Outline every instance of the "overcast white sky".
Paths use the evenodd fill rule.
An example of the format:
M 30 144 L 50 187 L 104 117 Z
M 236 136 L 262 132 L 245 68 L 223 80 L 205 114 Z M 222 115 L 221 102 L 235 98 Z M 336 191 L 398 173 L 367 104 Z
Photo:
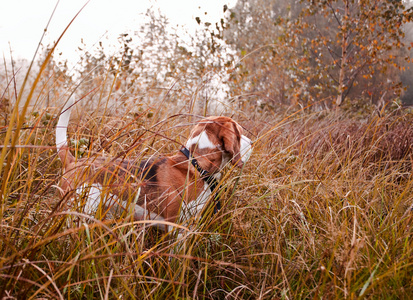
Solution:
M 100 40 L 116 42 L 118 35 L 126 31 L 138 29 L 143 22 L 144 14 L 149 7 L 160 8 L 161 12 L 169 18 L 170 23 L 184 26 L 190 31 L 197 27 L 195 16 L 201 16 L 204 21 L 216 22 L 223 17 L 223 5 L 226 4 L 230 7 L 236 4 L 236 0 L 118 0 L 91 0 L 71 26 L 59 44 L 57 53 L 63 52 L 61 57 L 70 61 L 77 60 L 76 48 L 81 44 L 82 37 L 89 48 Z M 24 58 L 31 60 L 50 17 L 58 1 L 54 0 L 0 0 L 0 49 L 1 59 L 10 57 L 10 49 L 11 47 L 14 59 Z M 60 0 L 55 13 L 49 26 L 44 44 L 50 44 L 58 38 L 70 21 L 87 1 L 83 0 Z M 204 11 L 208 13 L 205 17 Z

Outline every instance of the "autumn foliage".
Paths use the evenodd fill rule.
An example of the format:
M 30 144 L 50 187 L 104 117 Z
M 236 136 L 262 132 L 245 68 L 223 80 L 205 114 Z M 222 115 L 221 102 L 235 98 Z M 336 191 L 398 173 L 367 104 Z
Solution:
M 408 3 L 401 1 L 238 0 L 235 6 L 222 8 L 226 17 L 214 24 L 204 22 L 202 15 L 195 18 L 199 32 L 190 38 L 169 25 L 166 17 L 148 10 L 145 25 L 133 32 L 119 33 L 118 50 L 111 54 L 101 44 L 93 50 L 82 44 L 78 45 L 82 60 L 73 68 L 52 51 L 54 45 L 44 48 L 27 73 L 5 60 L 4 70 L 0 72 L 0 299 L 356 299 L 409 299 L 413 294 L 413 226 L 413 175 L 413 109 L 403 106 L 406 95 L 401 79 L 409 78 L 410 51 L 407 35 L 412 15 Z M 82 214 L 81 207 L 70 206 L 67 196 L 61 196 L 58 186 L 62 173 L 55 146 L 55 127 L 63 104 L 70 96 L 77 101 L 70 122 L 68 144 L 76 158 L 110 155 L 119 159 L 175 153 L 185 141 L 193 124 L 205 115 L 226 115 L 237 119 L 253 142 L 253 155 L 242 170 L 226 165 L 219 188 L 223 208 L 215 214 L 211 205 L 191 224 L 176 224 L 189 227 L 178 248 L 175 231 L 163 233 L 126 217 L 107 219 Z M 77 195 L 73 201 L 85 202 L 85 195 Z
M 400 79 L 401 72 L 408 68 L 410 60 L 404 32 L 405 26 L 411 19 L 411 10 L 406 8 L 401 1 L 268 1 L 252 0 L 239 2 L 232 10 L 227 27 L 227 41 L 235 46 L 242 58 L 238 68 L 233 75 L 233 91 L 263 99 L 267 103 L 274 105 L 278 103 L 293 104 L 300 103 L 304 105 L 324 101 L 329 104 L 341 105 L 347 97 L 349 101 L 359 98 L 376 104 L 380 99 L 387 101 L 401 96 L 403 91 Z

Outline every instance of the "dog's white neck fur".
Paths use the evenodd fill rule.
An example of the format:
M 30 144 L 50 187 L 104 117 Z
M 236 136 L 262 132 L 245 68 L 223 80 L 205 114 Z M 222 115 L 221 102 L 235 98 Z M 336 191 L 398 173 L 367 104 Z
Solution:
M 191 138 L 187 141 L 186 146 L 189 150 L 191 146 L 196 145 L 197 145 L 197 148 L 200 149 L 210 148 L 212 149 L 218 147 L 212 143 L 209 138 L 207 133 L 204 131 L 203 131 L 198 135 L 196 136 Z

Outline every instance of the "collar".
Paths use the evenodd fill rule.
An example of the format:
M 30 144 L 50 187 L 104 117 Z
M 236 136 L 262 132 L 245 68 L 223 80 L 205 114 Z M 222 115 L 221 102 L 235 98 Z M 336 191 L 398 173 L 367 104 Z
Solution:
M 214 198 L 215 202 L 214 213 L 217 213 L 218 209 L 219 211 L 221 207 L 220 199 L 220 196 L 216 190 L 216 189 L 218 185 L 218 181 L 207 171 L 201 168 L 201 167 L 197 161 L 191 154 L 189 150 L 185 147 L 182 147 L 180 150 L 188 159 L 195 168 L 200 174 L 203 180 L 208 184 L 212 194 L 215 190 L 215 192 Z

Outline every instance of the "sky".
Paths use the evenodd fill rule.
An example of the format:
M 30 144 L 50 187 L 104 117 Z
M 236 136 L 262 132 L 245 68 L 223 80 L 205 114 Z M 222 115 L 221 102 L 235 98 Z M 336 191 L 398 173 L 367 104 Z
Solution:
M 75 64 L 79 57 L 77 49 L 81 44 L 81 39 L 91 49 L 101 41 L 110 44 L 116 44 L 119 34 L 129 31 L 138 30 L 144 19 L 144 15 L 148 8 L 158 9 L 170 20 L 170 24 L 181 26 L 191 33 L 198 26 L 194 17 L 201 16 L 202 20 L 214 23 L 220 20 L 223 16 L 223 5 L 226 4 L 230 7 L 235 6 L 236 0 L 115 0 L 92 0 L 88 1 L 82 0 L 0 0 L 0 55 L 9 60 L 11 48 L 13 58 L 31 60 L 52 14 L 56 6 L 56 8 L 43 41 L 43 45 L 48 45 L 56 41 L 65 28 L 84 5 L 87 4 L 65 34 L 57 47 L 56 53 L 61 53 L 60 58 Z

